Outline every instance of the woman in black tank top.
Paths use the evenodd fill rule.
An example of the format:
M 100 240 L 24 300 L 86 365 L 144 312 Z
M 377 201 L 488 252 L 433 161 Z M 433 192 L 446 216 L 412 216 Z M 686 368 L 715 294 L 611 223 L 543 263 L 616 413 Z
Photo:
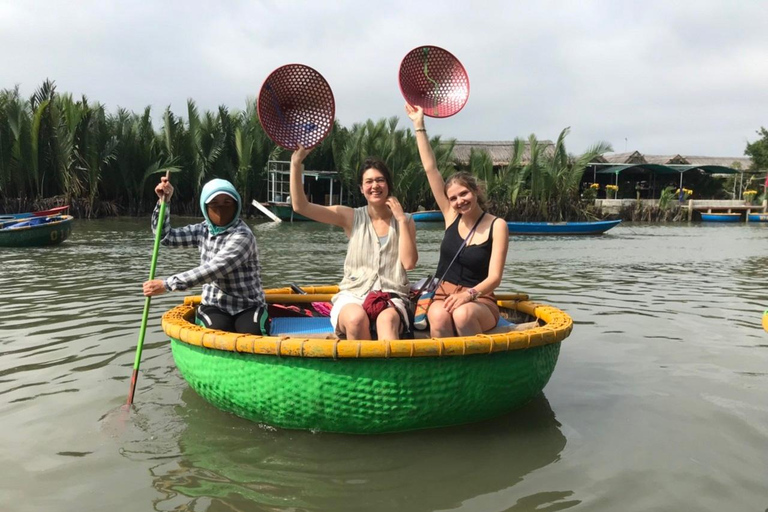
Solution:
M 471 336 L 493 329 L 499 321 L 499 311 L 493 292 L 501 282 L 508 246 L 509 233 L 506 222 L 484 212 L 484 198 L 473 175 L 461 172 L 454 174 L 445 182 L 437 167 L 436 160 L 426 132 L 422 107 L 406 104 L 406 111 L 414 126 L 420 157 L 436 201 L 445 219 L 446 230 L 440 249 L 440 255 L 436 277 L 444 279 L 428 311 L 430 333 L 432 337 Z M 466 237 L 468 238 L 465 246 L 454 260 Z

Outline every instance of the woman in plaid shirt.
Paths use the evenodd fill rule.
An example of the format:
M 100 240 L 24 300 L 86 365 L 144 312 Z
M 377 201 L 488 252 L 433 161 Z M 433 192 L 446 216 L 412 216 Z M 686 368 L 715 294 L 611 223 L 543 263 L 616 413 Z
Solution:
M 254 234 L 240 216 L 242 202 L 239 194 L 230 182 L 220 179 L 214 179 L 204 185 L 200 198 L 200 206 L 205 220 L 201 223 L 171 229 L 169 219 L 169 209 L 166 207 L 161 244 L 173 247 L 200 247 L 200 266 L 167 278 L 146 281 L 143 285 L 144 296 L 154 296 L 170 291 L 185 291 L 202 283 L 202 300 L 196 314 L 198 322 L 206 327 L 225 331 L 265 335 L 269 334 L 270 322 L 260 275 L 261 271 L 258 248 Z M 155 191 L 159 198 L 169 201 L 175 189 L 164 176 Z M 154 233 L 157 226 L 159 214 L 159 202 L 153 213 L 151 224 Z

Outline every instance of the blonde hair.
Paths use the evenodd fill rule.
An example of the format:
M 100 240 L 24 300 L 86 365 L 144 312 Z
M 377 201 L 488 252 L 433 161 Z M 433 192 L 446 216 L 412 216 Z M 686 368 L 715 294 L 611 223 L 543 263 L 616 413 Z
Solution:
M 444 187 L 444 193 L 447 193 L 448 188 L 454 183 L 456 183 L 466 187 L 471 190 L 476 197 L 479 205 L 482 210 L 486 210 L 486 200 L 484 188 L 473 175 L 467 172 L 461 171 L 455 173 L 446 180 Z

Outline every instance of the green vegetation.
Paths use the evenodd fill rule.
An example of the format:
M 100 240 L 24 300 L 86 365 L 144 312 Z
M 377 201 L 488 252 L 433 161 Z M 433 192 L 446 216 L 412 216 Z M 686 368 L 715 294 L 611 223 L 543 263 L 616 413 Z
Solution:
M 751 170 L 761 170 L 768 169 L 768 131 L 765 127 L 761 127 L 756 133 L 761 137 L 752 143 L 748 143 L 745 151 L 745 155 L 749 156 L 752 160 Z
M 270 141 L 259 122 L 254 99 L 247 100 L 245 111 L 230 111 L 222 105 L 214 112 L 200 112 L 193 100 L 188 100 L 185 120 L 165 109 L 159 129 L 154 127 L 149 106 L 140 115 L 120 109 L 114 114 L 108 113 L 103 105 L 56 92 L 54 82 L 47 81 L 28 99 L 21 97 L 18 88 L 0 91 L 0 207 L 6 211 L 25 211 L 63 203 L 70 204 L 74 215 L 90 218 L 107 215 L 148 213 L 156 202 L 152 191 L 159 175 L 171 170 L 176 191 L 173 210 L 178 213 L 197 214 L 196 198 L 204 182 L 217 176 L 234 182 L 246 203 L 266 198 L 266 166 L 269 159 L 287 160 L 290 154 Z M 494 167 L 490 154 L 473 150 L 468 165 L 459 165 L 453 157 L 454 141 L 431 138 L 439 167 L 446 176 L 464 166 L 486 185 L 490 211 L 505 218 L 529 220 L 578 220 L 595 216 L 580 199 L 579 185 L 586 165 L 598 155 L 611 150 L 607 143 L 599 143 L 580 156 L 569 155 L 564 147 L 568 128 L 562 131 L 554 147 L 540 143 L 535 136 L 514 140 L 512 159 L 506 167 Z M 337 170 L 347 190 L 357 191 L 358 168 L 369 154 L 381 158 L 392 168 L 397 195 L 407 211 L 435 207 L 421 164 L 412 130 L 398 128 L 397 117 L 376 121 L 370 120 L 345 128 L 336 123 L 328 137 L 307 157 L 306 168 L 317 170 Z M 362 198 L 356 194 L 352 204 L 360 204 Z

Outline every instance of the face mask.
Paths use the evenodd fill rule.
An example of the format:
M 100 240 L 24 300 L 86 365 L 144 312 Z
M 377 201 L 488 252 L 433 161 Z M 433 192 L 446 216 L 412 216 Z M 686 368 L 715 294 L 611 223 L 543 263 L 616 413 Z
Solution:
M 205 184 L 201 192 L 200 199 L 200 206 L 205 220 L 211 234 L 215 236 L 223 232 L 236 223 L 239 219 L 242 202 L 239 193 L 229 181 L 221 179 L 214 179 Z M 222 193 L 226 193 L 236 200 L 237 208 L 232 220 L 225 226 L 216 226 L 209 218 L 206 205 L 208 200 Z

